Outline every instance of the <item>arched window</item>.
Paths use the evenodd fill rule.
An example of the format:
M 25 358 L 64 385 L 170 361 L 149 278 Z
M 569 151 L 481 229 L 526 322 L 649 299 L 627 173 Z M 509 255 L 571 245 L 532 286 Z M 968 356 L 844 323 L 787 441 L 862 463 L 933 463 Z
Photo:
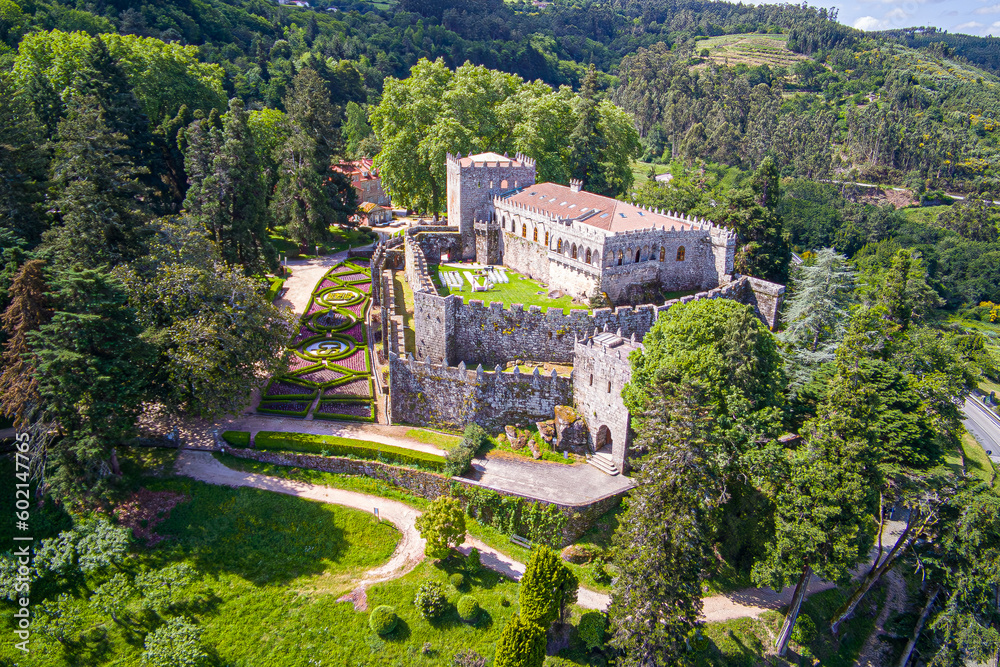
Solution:
M 685 246 L 680 246 L 677 251 L 676 261 L 681 262 L 685 260 Z
M 571 248 L 571 255 L 572 259 L 577 259 L 577 247 L 574 243 Z
M 617 265 L 621 266 L 623 263 L 623 252 L 621 251 L 620 250 L 618 254 Z
M 607 393 L 611 393 L 612 389 L 612 385 L 611 381 L 608 381 L 607 389 Z
M 522 224 L 522 227 L 521 236 L 525 238 L 527 237 L 527 229 L 526 224 Z
M 585 258 L 586 263 L 590 264 L 592 260 L 592 253 L 589 247 L 586 251 Z
M 503 189 L 507 189 L 509 188 L 507 180 L 502 180 L 500 186 Z
M 635 261 L 637 264 L 640 260 L 640 258 L 641 250 L 637 249 L 636 252 L 635 257 Z
M 666 250 L 663 246 L 660 250 L 659 261 L 665 261 Z
M 562 240 L 558 238 L 557 242 L 557 246 L 556 250 L 558 253 L 562 253 Z
M 533 231 L 533 241 L 536 242 L 538 241 L 538 230 L 536 226 Z
M 544 236 L 546 248 L 547 246 L 548 248 L 549 244 L 550 237 L 548 232 L 545 232 L 545 236 Z
M 592 386 L 593 384 L 593 374 L 590 374 L 589 379 L 589 385 Z

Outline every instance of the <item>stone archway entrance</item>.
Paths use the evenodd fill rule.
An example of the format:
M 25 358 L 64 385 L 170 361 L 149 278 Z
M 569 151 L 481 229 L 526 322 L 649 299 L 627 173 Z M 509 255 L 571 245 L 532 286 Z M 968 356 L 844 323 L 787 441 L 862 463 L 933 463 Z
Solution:
M 595 452 L 607 447 L 604 453 L 609 454 L 613 451 L 613 440 L 609 429 L 605 424 L 599 427 L 594 440 Z

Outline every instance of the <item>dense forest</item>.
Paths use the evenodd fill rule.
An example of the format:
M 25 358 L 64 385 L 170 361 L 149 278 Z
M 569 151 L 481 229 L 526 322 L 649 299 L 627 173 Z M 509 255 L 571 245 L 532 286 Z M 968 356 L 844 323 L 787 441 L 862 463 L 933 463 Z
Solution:
M 144 552 L 135 572 L 121 567 L 134 551 L 129 531 L 93 511 L 123 506 L 141 415 L 198 420 L 240 413 L 253 399 L 249 390 L 286 366 L 294 315 L 273 305 L 281 254 L 329 251 L 372 238 L 356 228 L 357 195 L 336 164 L 370 156 L 396 205 L 436 216 L 445 208 L 444 155 L 489 150 L 523 153 L 537 160 L 538 176 L 660 209 L 705 217 L 737 232 L 736 271 L 789 285 L 781 333 L 774 337 L 747 306 L 719 298 L 672 307 L 647 337 L 623 396 L 634 418 L 637 486 L 592 572 L 613 598 L 586 664 L 675 665 L 700 645 L 702 585 L 723 571 L 741 586 L 796 587 L 800 603 L 812 575 L 845 585 L 866 560 L 894 506 L 908 511 L 904 538 L 836 604 L 810 616 L 792 604 L 775 647 L 821 642 L 850 652 L 851 631 L 836 635 L 886 596 L 881 581 L 895 562 L 908 566 L 912 597 L 927 613 L 892 622 L 914 634 L 910 647 L 940 666 L 987 659 L 1000 647 L 997 552 L 1000 510 L 988 459 L 978 477 L 968 473 L 959 405 L 972 388 L 998 386 L 1000 294 L 1000 41 L 919 28 L 866 34 L 838 23 L 836 12 L 792 4 L 751 5 L 701 0 L 314 0 L 308 9 L 265 0 L 0 0 L 0 397 L 6 424 L 32 430 L 31 482 L 47 501 L 38 511 L 40 627 L 55 651 L 86 651 L 96 664 L 114 659 L 108 635 L 130 656 L 144 644 L 147 664 L 222 664 L 206 654 L 182 663 L 175 646 L 199 647 L 200 630 L 180 616 L 215 604 L 214 592 L 185 597 L 201 574 L 175 563 L 191 541 Z M 270 502 L 246 495 L 236 510 L 203 494 L 203 517 L 181 507 L 174 523 L 242 535 L 210 567 L 242 562 L 253 572 L 276 551 L 299 574 L 334 547 L 317 525 L 351 531 L 352 522 L 269 512 Z M 531 660 L 493 664 L 542 665 L 542 631 L 528 620 L 510 622 L 495 645 L 512 655 L 530 643 Z M 387 646 L 346 603 L 336 612 L 362 628 L 353 643 L 377 653 Z M 12 601 L 16 561 L 0 556 L 0 589 Z M 568 589 L 579 583 L 549 551 L 536 550 Z M 409 500 L 401 491 L 365 478 L 358 489 Z M 281 522 L 298 532 L 276 548 Z M 283 639 L 310 648 L 297 628 Z M 307 533 L 330 544 L 298 546 Z M 113 630 L 84 635 L 96 620 Z

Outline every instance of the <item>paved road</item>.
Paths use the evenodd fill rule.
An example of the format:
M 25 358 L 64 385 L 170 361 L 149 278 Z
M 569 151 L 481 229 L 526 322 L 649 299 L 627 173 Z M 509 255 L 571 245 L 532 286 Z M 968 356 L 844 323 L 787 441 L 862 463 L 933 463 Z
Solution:
M 963 410 L 966 417 L 963 422 L 966 428 L 983 446 L 987 451 L 991 452 L 991 459 L 995 462 L 1000 463 L 1000 418 L 991 418 L 988 412 L 971 398 L 966 400 Z

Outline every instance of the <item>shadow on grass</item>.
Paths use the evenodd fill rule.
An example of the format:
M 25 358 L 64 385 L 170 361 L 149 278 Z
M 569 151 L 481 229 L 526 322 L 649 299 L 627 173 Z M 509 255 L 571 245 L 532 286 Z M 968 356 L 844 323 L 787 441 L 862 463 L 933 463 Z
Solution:
M 391 554 L 398 539 L 395 529 L 377 524 L 372 518 L 352 510 L 251 488 L 230 488 L 205 484 L 189 480 L 167 480 L 149 486 L 183 492 L 192 499 L 176 506 L 156 532 L 170 538 L 200 572 L 217 575 L 223 572 L 233 573 L 258 585 L 269 584 L 283 585 L 300 576 L 322 574 L 332 563 L 344 568 L 367 567 L 380 563 Z

